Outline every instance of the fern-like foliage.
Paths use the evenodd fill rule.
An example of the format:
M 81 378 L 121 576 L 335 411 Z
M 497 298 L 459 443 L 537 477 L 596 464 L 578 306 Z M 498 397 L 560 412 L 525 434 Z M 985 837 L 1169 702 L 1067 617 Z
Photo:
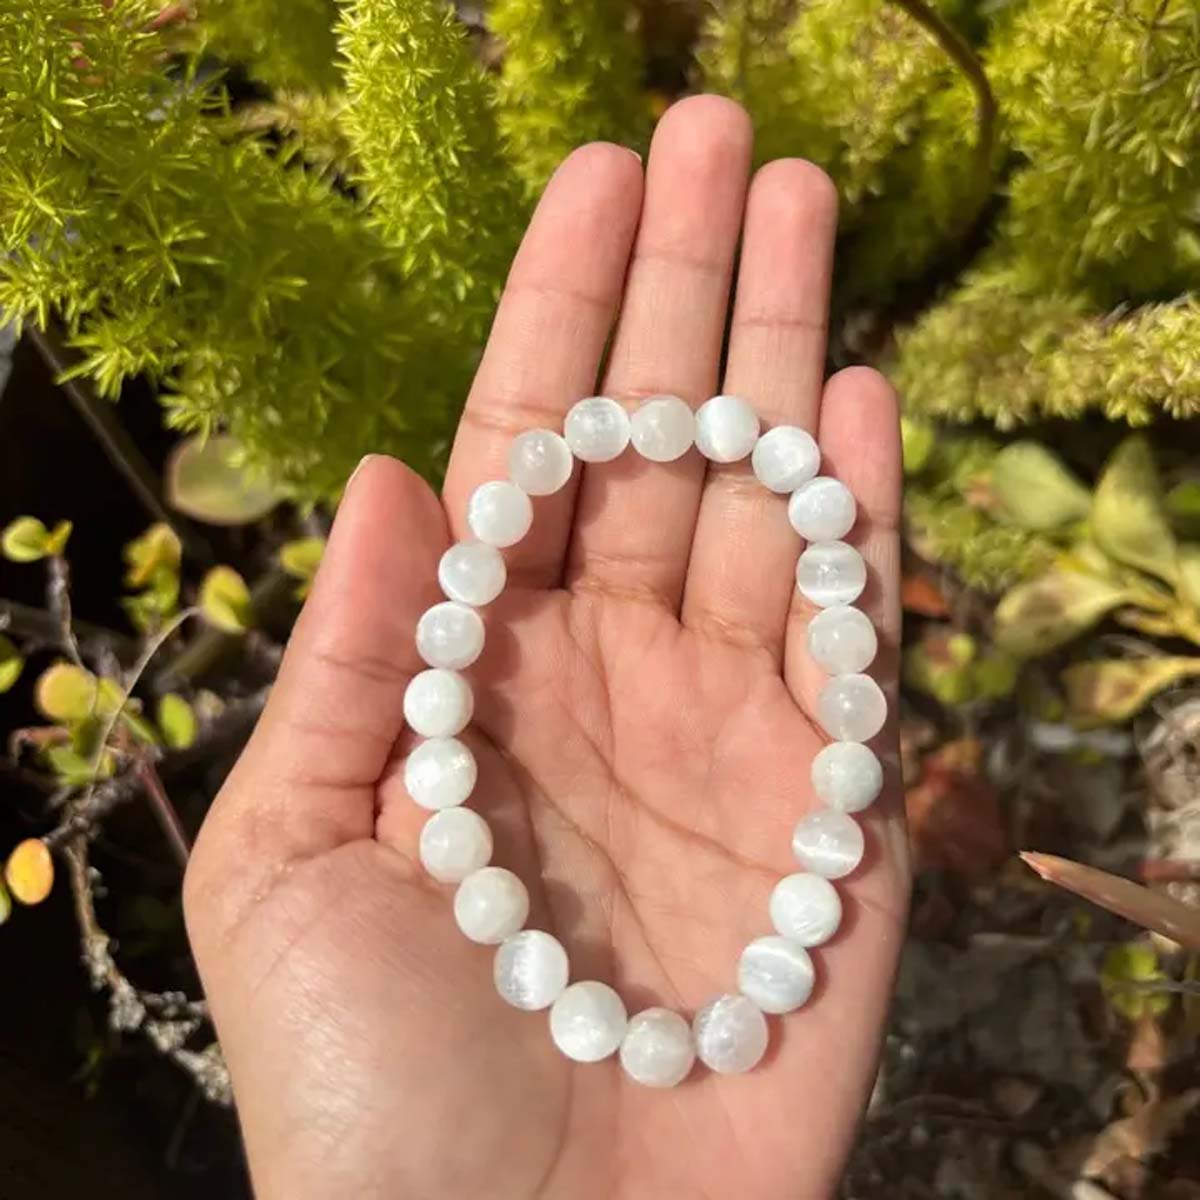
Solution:
M 252 77 L 272 88 L 333 90 L 339 83 L 334 26 L 337 16 L 337 0 L 197 0 L 196 15 L 201 47 L 225 61 L 241 65 Z

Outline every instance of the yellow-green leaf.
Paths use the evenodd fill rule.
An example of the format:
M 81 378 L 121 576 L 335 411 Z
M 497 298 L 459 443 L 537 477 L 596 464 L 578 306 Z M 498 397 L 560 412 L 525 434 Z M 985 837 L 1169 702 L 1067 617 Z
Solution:
M 1114 1009 L 1133 1022 L 1147 1014 L 1161 1015 L 1169 1009 L 1172 997 L 1166 993 L 1143 990 L 1135 985 L 1151 984 L 1166 980 L 1166 976 L 1159 966 L 1157 955 L 1153 947 L 1147 943 L 1137 942 L 1113 947 L 1106 955 L 1101 972 L 1101 985 Z
M 279 550 L 279 563 L 287 573 L 301 581 L 295 593 L 299 600 L 307 596 L 325 550 L 326 540 L 321 537 L 310 537 L 292 541 L 284 544 Z
M 197 434 L 182 441 L 173 451 L 167 464 L 165 485 L 169 502 L 177 510 L 209 524 L 233 526 L 254 522 L 269 513 L 282 499 L 281 490 L 246 468 L 241 445 L 229 435 L 217 435 L 206 438 Z
M 1090 493 L 1055 454 L 1040 443 L 1031 440 L 1012 443 L 1000 451 L 993 460 L 990 479 L 991 491 L 998 503 L 1000 517 L 1022 528 L 1034 531 L 1049 532 L 1086 518 L 1093 502 Z
M 1179 547 L 1178 562 L 1180 575 L 1178 591 L 1182 599 L 1196 609 L 1200 611 L 1200 544 L 1186 544 Z
M 161 522 L 150 526 L 137 538 L 127 543 L 124 549 L 124 557 L 127 567 L 125 582 L 127 587 L 139 589 L 151 586 L 164 570 L 177 577 L 181 562 L 181 547 L 178 537 L 168 525 Z
M 26 905 L 35 905 L 44 901 L 52 889 L 54 878 L 53 860 L 47 846 L 41 839 L 27 839 L 16 846 L 8 858 L 5 869 L 5 880 L 13 898 Z
M 908 475 L 918 474 L 927 465 L 936 444 L 937 432 L 935 427 L 932 423 L 921 421 L 905 415 L 901 419 L 902 454 L 904 472 Z
M 59 522 L 48 532 L 45 543 L 45 551 L 47 555 L 60 555 L 64 552 L 74 525 L 69 521 L 64 520 Z
M 1182 679 L 1200 675 L 1200 658 L 1178 657 L 1149 657 L 1145 658 L 1090 661 L 1073 664 L 1062 673 L 1070 715 L 1080 724 L 1119 723 L 1134 715 L 1144 707 L 1154 695 Z
M 80 721 L 96 714 L 99 709 L 100 693 L 96 677 L 91 672 L 71 663 L 59 662 L 47 669 L 36 682 L 34 697 L 36 706 L 44 716 L 53 721 L 63 723 Z
M 235 634 L 244 633 L 252 625 L 252 608 L 250 592 L 242 577 L 232 568 L 227 566 L 218 566 L 209 571 L 202 582 L 200 593 L 200 607 L 206 620 L 218 629 Z
M 1038 655 L 1070 640 L 1097 622 L 1109 612 L 1129 599 L 1127 591 L 1113 582 L 1059 566 L 1032 580 L 1016 586 L 1003 597 L 996 608 L 994 632 L 997 644 L 1011 653 L 1023 657 Z
M 12 688 L 22 673 L 24 662 L 17 648 L 11 640 L 0 634 L 0 693 L 6 692 Z
M 158 704 L 156 716 L 165 744 L 172 749 L 185 749 L 194 743 L 197 730 L 197 721 L 194 711 L 183 697 L 175 693 L 168 693 L 161 698 Z
M 11 915 L 12 903 L 7 889 L 1 879 L 0 882 L 0 926 L 6 923 Z
M 83 754 L 73 746 L 64 744 L 46 748 L 41 754 L 47 765 L 63 783 L 73 787 L 82 787 L 94 781 L 111 778 L 115 770 L 116 760 L 111 750 L 105 749 L 97 762 L 93 756 Z
M 1092 536 L 1104 552 L 1119 562 L 1142 570 L 1174 584 L 1178 578 L 1176 544 L 1165 509 L 1161 483 L 1149 440 L 1141 433 L 1125 439 L 1110 458 L 1097 485 L 1091 516 Z
M 0 537 L 0 545 L 6 558 L 14 562 L 25 563 L 37 561 L 47 556 L 49 552 L 47 548 L 50 535 L 43 522 L 33 516 L 24 516 L 16 519 L 7 526 Z

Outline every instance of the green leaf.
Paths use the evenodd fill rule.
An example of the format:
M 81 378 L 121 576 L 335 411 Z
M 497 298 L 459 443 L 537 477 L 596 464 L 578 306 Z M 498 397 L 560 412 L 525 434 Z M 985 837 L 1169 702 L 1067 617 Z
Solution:
M 1200 479 L 1187 479 L 1175 485 L 1165 496 L 1165 507 L 1178 533 L 1188 538 L 1200 538 Z
M 178 443 L 167 463 L 165 484 L 168 501 L 179 511 L 210 524 L 228 526 L 248 524 L 262 518 L 280 502 L 282 494 L 279 489 L 245 467 L 242 448 L 235 439 L 227 435 L 205 437 L 197 435 Z
M 1067 697 L 1069 713 L 1080 724 L 1092 725 L 1124 722 L 1141 710 L 1154 695 L 1182 679 L 1200 675 L 1200 658 L 1180 657 L 1148 657 L 1137 659 L 1122 659 L 1090 661 L 1074 664 L 1065 670 L 1062 677 Z
M 59 662 L 47 669 L 36 682 L 34 697 L 36 707 L 47 719 L 60 723 L 71 723 L 85 720 L 100 713 L 101 696 L 96 677 L 91 672 L 71 663 Z
M 1194 608 L 1200 611 L 1200 544 L 1185 544 L 1180 547 L 1178 555 L 1178 563 L 1180 575 L 1178 591 L 1181 597 Z
M 0 880 L 0 926 L 6 923 L 11 915 L 12 903 L 9 893 L 2 880 Z
M 200 607 L 206 620 L 215 627 L 229 633 L 238 634 L 246 632 L 252 625 L 252 606 L 250 592 L 241 576 L 232 567 L 219 566 L 210 570 L 202 582 L 200 592 Z
M 125 545 L 123 555 L 127 566 L 125 583 L 129 588 L 140 589 L 151 586 L 163 572 L 172 573 L 177 577 L 181 562 L 181 546 L 178 537 L 168 525 L 160 522 L 150 526 L 143 534 Z
M 1171 1006 L 1171 997 L 1168 993 L 1144 991 L 1127 985 L 1163 982 L 1167 977 L 1160 968 L 1156 952 L 1149 943 L 1137 942 L 1113 947 L 1105 957 L 1100 976 L 1101 985 L 1114 1009 L 1130 1020 L 1135 1021 L 1145 1015 L 1163 1015 Z
M 1008 445 L 997 454 L 992 464 L 990 484 L 992 493 L 999 503 L 999 516 L 1010 523 L 1031 531 L 1050 532 L 1086 518 L 1091 508 L 1092 498 L 1089 492 L 1052 451 L 1035 441 L 1020 441 Z
M 288 574 L 302 581 L 296 592 L 297 600 L 306 597 L 325 551 L 326 539 L 319 537 L 311 537 L 288 542 L 281 547 L 279 553 L 279 563 Z
M 0 635 L 0 693 L 6 692 L 12 688 L 20 676 L 24 666 L 24 661 L 13 642 L 5 636 Z
M 175 693 L 168 693 L 161 698 L 158 704 L 156 716 L 165 744 L 172 749 L 185 749 L 194 743 L 197 730 L 197 721 L 194 711 L 184 698 Z
M 84 786 L 96 779 L 106 779 L 111 777 L 115 770 L 115 757 L 110 750 L 104 750 L 93 776 L 93 760 L 69 745 L 49 746 L 43 753 L 43 757 L 49 767 L 63 783 L 73 787 Z
M 1142 570 L 1174 584 L 1178 579 L 1176 545 L 1166 513 L 1160 480 L 1149 441 L 1144 435 L 1136 434 L 1125 439 L 1112 455 L 1098 482 L 1091 514 L 1092 535 L 1098 545 L 1116 561 Z
M 25 516 L 16 519 L 5 528 L 0 543 L 5 557 L 15 562 L 24 563 L 37 561 L 46 556 L 49 534 L 44 524 L 35 517 Z
M 1129 600 L 1128 590 L 1114 583 L 1092 575 L 1056 566 L 1041 576 L 1013 588 L 1001 599 L 995 611 L 994 636 L 998 646 L 1020 657 L 1038 656 L 1070 640 L 1102 619 L 1108 612 Z
M 908 475 L 919 474 L 928 463 L 937 442 L 937 429 L 932 423 L 918 420 L 907 416 L 901 416 L 902 453 L 904 473 Z

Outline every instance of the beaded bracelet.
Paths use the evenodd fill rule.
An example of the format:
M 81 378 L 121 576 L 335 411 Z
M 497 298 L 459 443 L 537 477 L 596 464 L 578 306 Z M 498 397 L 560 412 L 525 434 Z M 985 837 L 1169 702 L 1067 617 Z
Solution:
M 566 415 L 563 435 L 540 428 L 515 437 L 509 459 L 510 480 L 483 483 L 468 500 L 467 522 L 475 540 L 455 543 L 440 560 L 437 578 L 447 599 L 426 611 L 416 627 L 416 649 L 430 668 L 414 676 L 403 697 L 406 722 L 423 740 L 405 760 L 405 785 L 415 803 L 434 811 L 419 836 L 419 859 L 433 879 L 457 885 L 453 906 L 457 926 L 473 942 L 496 946 L 493 980 L 502 999 L 520 1010 L 549 1010 L 550 1035 L 562 1054 L 577 1062 L 596 1062 L 618 1052 L 627 1075 L 645 1086 L 672 1087 L 689 1075 L 696 1057 L 717 1073 L 738 1073 L 756 1066 L 768 1046 L 766 1015 L 790 1012 L 807 1002 L 815 981 L 810 949 L 826 942 L 840 926 L 842 903 L 831 881 L 849 875 L 861 860 L 865 838 L 853 815 L 871 805 L 883 786 L 880 761 L 864 743 L 880 731 L 887 715 L 886 697 L 866 672 L 878 645 L 873 624 L 854 604 L 866 584 L 865 564 L 857 551 L 842 540 L 856 523 L 856 501 L 842 482 L 817 474 L 821 460 L 814 438 L 797 426 L 778 426 L 761 435 L 759 419 L 745 399 L 721 394 L 693 412 L 679 396 L 654 396 L 631 414 L 607 396 L 582 399 Z M 529 912 L 529 892 L 514 873 L 490 864 L 494 841 L 485 819 L 463 805 L 476 785 L 477 767 L 470 749 L 456 738 L 473 715 L 473 691 L 461 673 L 482 653 L 485 626 L 477 610 L 495 600 L 507 583 L 502 549 L 519 543 L 532 526 L 531 496 L 550 495 L 568 483 L 576 459 L 589 464 L 609 463 L 630 445 L 652 462 L 672 462 L 694 446 L 710 461 L 729 464 L 750 456 L 755 477 L 772 492 L 787 495 L 789 521 L 807 543 L 796 567 L 797 589 L 821 611 L 808 623 L 807 644 L 813 659 L 831 675 L 818 696 L 817 717 L 832 740 L 814 758 L 810 777 L 821 806 L 798 821 L 791 846 L 802 871 L 783 877 L 772 891 L 768 914 L 777 933 L 750 941 L 737 963 L 737 991 L 715 997 L 688 1022 L 672 1010 L 653 1006 L 630 1018 L 617 992 L 598 980 L 569 983 L 569 962 L 562 944 L 548 932 L 524 928 Z

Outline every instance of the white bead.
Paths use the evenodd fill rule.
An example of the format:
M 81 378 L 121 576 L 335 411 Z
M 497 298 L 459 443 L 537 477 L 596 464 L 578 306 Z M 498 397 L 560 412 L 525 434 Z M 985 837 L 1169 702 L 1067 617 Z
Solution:
M 474 705 L 473 696 L 470 686 L 462 676 L 450 670 L 434 668 L 422 672 L 413 677 L 405 692 L 403 704 L 405 720 L 413 731 L 426 738 L 453 737 L 462 731 L 470 721 Z
M 460 929 L 470 940 L 483 944 L 498 944 L 519 930 L 529 914 L 529 898 L 526 888 L 517 876 L 503 867 L 485 866 L 471 873 L 460 883 L 454 898 L 454 917 Z M 467 812 L 472 810 L 458 809 L 446 812 Z
M 611 987 L 597 981 L 584 981 L 570 985 L 554 1003 L 550 1013 L 550 1027 L 553 1042 L 566 1057 L 579 1062 L 597 1062 L 614 1053 L 620 1045 L 627 1027 L 627 1014 L 623 1002 Z
M 468 500 L 467 521 L 473 534 L 478 540 L 494 547 L 503 548 L 514 545 L 524 537 L 531 527 L 533 516 L 532 504 L 527 494 L 511 481 L 491 481 L 478 486 Z
M 751 453 L 758 439 L 760 427 L 759 418 L 749 403 L 740 397 L 729 395 L 718 395 L 705 402 L 695 414 L 695 445 L 705 458 L 718 463 L 731 463 L 739 461 Z
M 470 796 L 477 779 L 477 767 L 475 759 L 469 748 L 455 737 L 429 739 L 416 746 L 406 759 L 404 767 L 404 783 L 410 797 L 420 806 L 432 810 L 448 809 L 460 805 Z
M 423 866 L 431 877 L 443 883 L 459 883 L 489 863 L 493 849 L 492 833 L 485 820 L 470 808 L 454 807 L 438 812 L 426 821 L 419 838 L 419 856 Z
M 829 736 L 842 741 L 863 742 L 873 738 L 882 728 L 887 718 L 887 701 L 877 683 L 869 676 L 861 674 L 850 674 L 832 677 L 819 693 L 816 715 Z
M 796 426 L 783 425 L 770 429 L 757 440 L 752 453 L 752 467 L 758 480 L 771 491 L 783 494 L 790 493 L 815 476 L 820 464 L 820 453 L 816 442 L 808 432 Z
M 738 964 L 738 988 L 765 1013 L 781 1014 L 790 1012 L 802 1006 L 810 997 L 814 983 L 814 968 L 807 950 L 799 943 L 786 937 L 772 935 L 758 938 L 748 944 L 743 951 Z
M 494 959 L 493 974 L 496 989 L 503 1000 L 518 1009 L 535 1011 L 547 1008 L 561 995 L 567 985 L 569 970 L 568 957 L 560 942 L 550 934 L 539 930 L 523 930 L 505 939 L 498 948 Z
M 689 1074 L 696 1059 L 690 1028 L 686 1020 L 676 1012 L 662 1007 L 651 1007 L 630 1018 L 627 1030 L 620 1046 L 620 1061 L 627 1074 L 636 1082 L 645 1086 L 663 1088 L 675 1086 Z
M 766 1021 L 761 1010 L 746 996 L 735 994 L 725 994 L 715 998 L 698 1011 L 693 1021 L 693 1034 L 699 1058 L 713 1071 L 724 1074 L 741 1073 L 749 1070 L 760 1061 L 767 1048 L 768 1034 Z
M 828 879 L 841 879 L 855 870 L 861 861 L 864 851 L 864 836 L 861 828 L 851 815 L 832 809 L 817 809 L 800 820 L 794 830 L 792 842 L 793 852 L 798 862 L 805 870 Z
M 688 404 L 678 396 L 664 395 L 649 398 L 631 416 L 631 438 L 636 451 L 651 462 L 669 462 L 680 458 L 693 444 L 695 433 L 695 418 Z
M 835 741 L 826 746 L 815 756 L 811 771 L 811 778 L 816 796 L 829 807 L 848 813 L 856 813 L 869 807 L 880 794 L 883 783 L 883 771 L 879 759 L 870 748 L 857 742 Z
M 631 437 L 630 419 L 623 407 L 610 397 L 597 396 L 580 400 L 568 411 L 564 425 L 565 440 L 575 456 L 583 462 L 600 463 L 611 461 L 620 455 L 628 445 Z
M 857 512 L 856 503 L 852 494 L 840 481 L 829 477 L 818 476 L 799 487 L 791 496 L 788 506 L 789 520 L 798 533 L 810 542 L 832 541 L 844 537 L 854 525 Z
M 574 460 L 567 442 L 558 434 L 542 428 L 521 433 L 513 440 L 509 457 L 509 476 L 527 495 L 544 496 L 559 491 L 569 481 L 574 465 Z
M 503 557 L 496 548 L 481 542 L 460 542 L 451 546 L 440 559 L 438 570 L 439 583 L 444 593 L 449 599 L 477 607 L 489 604 L 499 596 L 506 584 L 506 568 Z
M 863 672 L 874 660 L 877 650 L 877 636 L 870 618 L 859 609 L 843 605 L 828 607 L 813 617 L 807 628 L 807 641 L 809 652 L 815 662 L 831 674 Z
M 473 608 L 455 601 L 445 601 L 431 607 L 420 617 L 416 632 L 416 647 L 421 658 L 432 667 L 460 670 L 475 663 L 483 649 L 485 632 L 482 619 Z
M 841 900 L 834 886 L 826 879 L 810 873 L 796 873 L 782 878 L 772 892 L 769 904 L 770 919 L 778 933 L 806 947 L 821 945 L 832 936 L 840 924 L 842 912 Z
M 797 565 L 797 586 L 805 597 L 820 607 L 852 604 L 862 593 L 866 584 L 866 568 L 864 560 L 857 550 L 843 542 L 834 541 L 810 544 L 801 555 Z

